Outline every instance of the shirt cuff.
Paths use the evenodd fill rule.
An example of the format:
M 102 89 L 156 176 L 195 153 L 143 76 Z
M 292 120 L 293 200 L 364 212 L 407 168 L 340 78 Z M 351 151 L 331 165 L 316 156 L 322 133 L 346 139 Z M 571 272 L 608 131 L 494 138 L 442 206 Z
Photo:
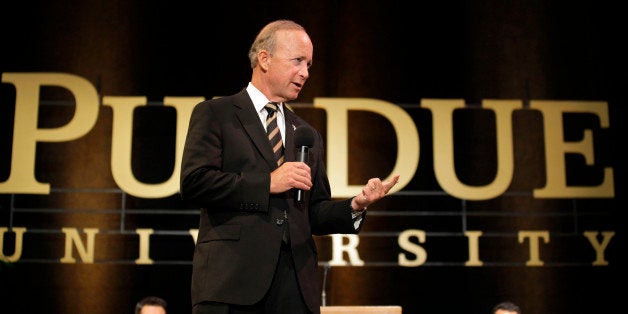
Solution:
M 365 207 L 360 210 L 354 210 L 350 203 L 350 205 L 349 206 L 351 210 L 351 215 L 354 225 L 354 229 L 357 230 L 358 230 L 361 224 L 363 219 L 363 215 L 367 208 Z

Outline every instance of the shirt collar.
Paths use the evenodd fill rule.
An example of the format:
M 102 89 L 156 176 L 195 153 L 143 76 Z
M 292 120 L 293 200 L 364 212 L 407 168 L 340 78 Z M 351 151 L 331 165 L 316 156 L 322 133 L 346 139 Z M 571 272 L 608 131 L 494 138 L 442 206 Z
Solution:
M 264 94 L 259 91 L 250 81 L 246 89 L 247 93 L 248 91 L 249 96 L 251 99 L 257 112 L 261 112 L 264 107 L 269 101 Z M 282 115 L 283 113 L 283 107 L 281 102 L 278 106 L 278 110 Z

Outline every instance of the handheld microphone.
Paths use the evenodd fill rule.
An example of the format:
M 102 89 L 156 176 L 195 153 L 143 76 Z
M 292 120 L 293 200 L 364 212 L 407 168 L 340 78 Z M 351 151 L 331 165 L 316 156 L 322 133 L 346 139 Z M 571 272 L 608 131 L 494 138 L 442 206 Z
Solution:
M 314 133 L 312 129 L 307 126 L 300 126 L 295 129 L 295 144 L 298 151 L 297 154 L 297 161 L 302 162 L 307 162 L 308 158 L 308 154 L 309 148 L 313 147 L 314 141 Z M 303 197 L 304 191 L 300 189 L 297 190 L 296 200 L 299 204 L 303 201 Z

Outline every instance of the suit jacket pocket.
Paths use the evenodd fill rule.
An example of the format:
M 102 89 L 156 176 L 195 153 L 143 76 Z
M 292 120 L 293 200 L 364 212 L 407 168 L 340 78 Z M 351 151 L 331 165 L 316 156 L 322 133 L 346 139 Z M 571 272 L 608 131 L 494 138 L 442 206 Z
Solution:
M 206 242 L 220 240 L 239 240 L 241 232 L 241 225 L 237 224 L 225 224 L 223 225 L 213 226 L 210 230 L 202 235 L 198 240 L 198 242 Z

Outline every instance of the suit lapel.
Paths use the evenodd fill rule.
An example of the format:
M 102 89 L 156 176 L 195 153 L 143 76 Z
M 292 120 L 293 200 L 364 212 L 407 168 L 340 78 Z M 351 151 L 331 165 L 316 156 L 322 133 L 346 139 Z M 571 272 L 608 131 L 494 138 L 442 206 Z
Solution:
M 284 155 L 285 161 L 296 161 L 296 148 L 295 144 L 294 139 L 295 130 L 298 125 L 297 119 L 296 118 L 296 114 L 294 113 L 285 106 L 284 107 L 284 113 L 286 121 L 285 122 L 285 132 L 286 134 Z
M 253 143 L 271 169 L 277 168 L 272 149 L 269 143 L 268 138 L 263 126 L 261 125 L 258 114 L 255 110 L 255 108 L 246 91 L 244 90 L 235 95 L 234 105 L 236 108 L 236 116 L 251 139 Z

